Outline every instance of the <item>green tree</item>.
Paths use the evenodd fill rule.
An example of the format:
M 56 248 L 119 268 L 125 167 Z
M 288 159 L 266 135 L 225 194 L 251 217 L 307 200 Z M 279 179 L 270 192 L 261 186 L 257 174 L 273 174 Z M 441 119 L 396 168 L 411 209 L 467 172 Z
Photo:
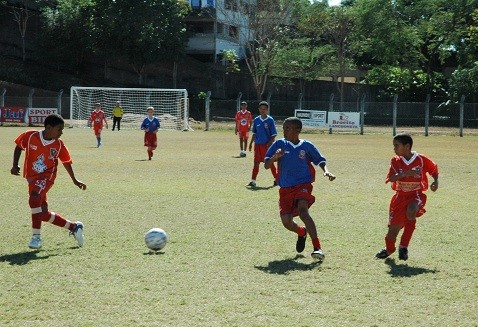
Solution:
M 41 13 L 43 25 L 40 35 L 36 42 L 39 58 L 51 64 L 56 64 L 58 68 L 67 68 L 72 70 L 76 75 L 80 74 L 84 65 L 87 55 L 92 49 L 94 42 L 92 33 L 93 27 L 91 16 L 94 5 L 94 0 L 58 0 L 54 6 L 46 6 L 42 8 Z
M 125 58 L 138 75 L 138 83 L 143 85 L 143 78 L 147 65 L 157 63 L 163 60 L 177 61 L 184 54 L 185 46 L 187 40 L 185 24 L 183 19 L 190 9 L 188 3 L 183 0 L 152 0 L 148 1 L 122 0 L 111 1 L 107 0 L 98 0 L 94 17 L 95 51 L 104 58 L 105 63 Z

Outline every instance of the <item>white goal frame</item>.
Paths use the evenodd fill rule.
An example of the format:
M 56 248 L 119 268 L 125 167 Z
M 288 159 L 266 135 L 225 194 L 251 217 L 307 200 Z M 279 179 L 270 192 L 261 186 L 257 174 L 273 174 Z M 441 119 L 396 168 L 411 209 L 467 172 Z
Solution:
M 186 89 L 166 89 L 144 88 L 124 88 L 102 87 L 90 87 L 72 86 L 70 90 L 70 127 L 88 127 L 88 121 L 96 103 L 100 103 L 106 115 L 109 126 L 113 127 L 112 118 L 112 109 L 116 106 L 116 101 L 120 101 L 124 111 L 123 119 L 121 121 L 121 128 L 133 129 L 138 129 L 146 116 L 146 111 L 147 107 L 152 106 L 155 110 L 154 115 L 160 119 L 161 129 L 184 130 L 190 130 L 189 122 L 188 99 L 188 94 Z

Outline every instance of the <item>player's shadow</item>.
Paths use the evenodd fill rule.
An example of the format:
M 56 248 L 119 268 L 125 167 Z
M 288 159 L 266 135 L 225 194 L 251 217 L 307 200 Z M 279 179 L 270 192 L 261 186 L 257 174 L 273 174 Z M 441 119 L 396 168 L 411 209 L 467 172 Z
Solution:
M 239 155 L 237 156 L 232 156 L 232 158 L 235 158 L 244 159 L 248 157 L 244 157 Z
M 148 159 L 135 159 L 135 161 L 151 161 Z
M 294 258 L 289 259 L 281 260 L 270 261 L 267 266 L 253 266 L 257 269 L 267 273 L 273 274 L 284 275 L 288 274 L 292 271 L 306 271 L 310 270 L 315 269 L 321 265 L 321 261 L 314 261 L 307 263 L 296 261 L 305 256 L 297 254 Z
M 273 185 L 265 187 L 257 186 L 253 187 L 249 186 L 246 185 L 246 188 L 251 191 L 258 191 L 267 190 L 277 187 Z
M 19 266 L 28 264 L 30 261 L 47 259 L 52 255 L 41 255 L 41 252 L 37 251 L 24 251 L 26 252 L 22 252 L 13 254 L 8 254 L 0 256 L 0 262 L 8 262 L 11 266 L 19 265 Z
M 425 268 L 408 266 L 407 264 L 397 264 L 394 259 L 390 258 L 385 259 L 385 263 L 389 266 L 390 270 L 388 273 L 393 277 L 410 277 L 425 274 L 431 273 L 434 274 L 438 272 L 438 270 L 434 269 L 429 269 Z

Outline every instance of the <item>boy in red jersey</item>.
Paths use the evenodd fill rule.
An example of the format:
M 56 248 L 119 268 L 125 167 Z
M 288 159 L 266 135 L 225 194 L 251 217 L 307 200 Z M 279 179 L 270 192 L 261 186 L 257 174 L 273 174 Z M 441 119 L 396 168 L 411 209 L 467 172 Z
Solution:
M 236 113 L 235 118 L 236 125 L 235 130 L 235 135 L 239 134 L 240 144 L 240 157 L 246 157 L 246 151 L 248 142 L 249 134 L 252 122 L 252 116 L 251 112 L 247 110 L 247 102 L 243 101 L 241 104 L 240 110 Z
M 103 122 L 107 129 L 108 128 L 108 124 L 106 118 L 106 116 L 104 112 L 101 108 L 101 104 L 97 103 L 94 110 L 91 114 L 89 120 L 92 124 L 94 133 L 97 139 L 97 145 L 98 149 L 102 144 L 101 139 L 101 134 L 103 127 Z
M 72 162 L 69 151 L 60 138 L 64 128 L 64 119 L 60 116 L 55 114 L 47 116 L 44 122 L 45 129 L 41 131 L 33 130 L 26 131 L 17 137 L 15 141 L 16 145 L 13 157 L 13 165 L 11 169 L 11 174 L 16 175 L 20 175 L 20 168 L 18 165 L 22 150 L 25 151 L 25 158 L 24 162 L 23 175 L 27 180 L 29 189 L 29 204 L 32 214 L 32 238 L 28 245 L 31 249 L 38 249 L 42 247 L 41 232 L 41 226 L 43 221 L 49 222 L 54 225 L 68 229 L 80 246 L 84 244 L 83 224 L 78 221 L 73 223 L 57 213 L 52 212 L 48 210 L 47 193 L 53 185 L 56 177 L 57 172 L 58 160 L 60 160 L 71 178 L 74 184 L 84 191 L 87 185 L 76 179 L 71 165 Z
M 438 168 L 437 164 L 424 155 L 411 150 L 413 144 L 413 140 L 411 136 L 407 134 L 399 134 L 394 137 L 393 141 L 394 151 L 396 155 L 392 157 L 388 174 L 386 178 L 386 183 L 391 182 L 392 189 L 397 191 L 390 201 L 388 231 L 385 237 L 385 245 L 387 246 L 376 254 L 376 258 L 381 259 L 387 258 L 396 250 L 395 245 L 396 239 L 401 229 L 404 229 L 401 238 L 399 248 L 399 260 L 408 260 L 408 246 L 414 232 L 416 223 L 416 218 L 421 216 L 426 212 L 425 207 L 427 198 L 424 192 L 428 189 L 428 181 L 427 172 L 434 180 L 429 187 L 434 193 L 438 188 Z

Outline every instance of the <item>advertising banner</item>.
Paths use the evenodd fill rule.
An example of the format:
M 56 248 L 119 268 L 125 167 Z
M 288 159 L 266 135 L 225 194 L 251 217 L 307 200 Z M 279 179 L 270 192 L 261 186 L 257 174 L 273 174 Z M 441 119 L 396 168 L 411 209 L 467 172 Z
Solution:
M 295 109 L 295 117 L 301 119 L 303 126 L 314 127 L 322 127 L 326 126 L 326 111 L 308 110 Z
M 360 127 L 360 113 L 356 112 L 329 112 L 328 115 L 328 120 L 327 120 L 329 128 L 336 129 L 341 129 L 358 130 Z
M 27 107 L 21 106 L 6 106 L 4 107 L 0 107 L 0 111 L 1 113 L 0 118 L 0 122 L 17 123 L 26 123 L 27 109 Z
M 28 123 L 31 125 L 37 125 L 35 124 L 43 125 L 45 119 L 48 115 L 57 113 L 57 108 L 30 108 L 28 111 Z

